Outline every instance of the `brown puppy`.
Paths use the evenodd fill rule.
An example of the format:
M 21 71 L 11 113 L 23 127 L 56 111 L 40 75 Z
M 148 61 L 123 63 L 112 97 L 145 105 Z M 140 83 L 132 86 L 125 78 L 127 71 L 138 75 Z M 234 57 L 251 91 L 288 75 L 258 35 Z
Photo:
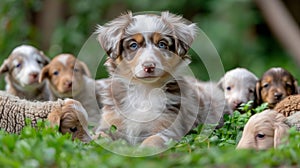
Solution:
M 271 68 L 263 74 L 262 78 L 257 82 L 256 87 L 256 101 L 257 105 L 266 102 L 268 103 L 269 108 L 274 108 L 275 105 L 284 98 L 290 95 L 293 95 L 298 93 L 297 84 L 297 82 L 295 78 L 286 70 L 282 68 Z
M 100 117 L 100 110 L 98 104 L 96 100 L 95 85 L 95 80 L 90 78 L 90 72 L 87 66 L 84 62 L 80 61 L 74 56 L 70 54 L 60 54 L 53 59 L 48 65 L 43 68 L 40 77 L 40 82 L 45 79 L 49 79 L 49 85 L 53 96 L 50 100 L 55 100 L 58 98 L 72 98 L 79 101 L 87 111 L 89 116 L 89 120 L 91 125 L 95 125 L 99 121 Z

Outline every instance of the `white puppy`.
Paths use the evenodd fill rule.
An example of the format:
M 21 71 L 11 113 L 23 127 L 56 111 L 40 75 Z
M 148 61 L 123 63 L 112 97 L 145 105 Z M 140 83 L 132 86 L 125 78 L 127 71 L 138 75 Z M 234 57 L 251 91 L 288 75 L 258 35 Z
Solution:
M 0 68 L 0 74 L 7 74 L 5 79 L 6 83 L 6 91 L 21 98 L 32 100 L 48 100 L 50 95 L 45 82 L 39 83 L 38 78 L 39 80 L 39 74 L 43 67 L 51 61 L 45 56 L 43 52 L 39 50 L 32 46 L 26 45 L 22 45 L 15 48 L 7 59 L 3 63 Z
M 255 75 L 246 69 L 242 68 L 237 68 L 227 72 L 220 80 L 217 85 L 224 91 L 226 101 L 232 109 L 233 110 L 237 109 L 242 103 L 246 103 L 251 100 L 254 101 L 255 99 L 255 94 L 254 94 L 256 83 L 258 79 Z

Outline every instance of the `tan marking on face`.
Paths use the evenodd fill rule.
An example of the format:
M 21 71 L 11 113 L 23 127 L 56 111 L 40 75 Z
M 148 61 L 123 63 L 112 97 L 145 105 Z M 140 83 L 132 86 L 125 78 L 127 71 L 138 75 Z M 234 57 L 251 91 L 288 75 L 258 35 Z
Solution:
M 138 33 L 134 35 L 133 34 L 132 39 L 133 39 L 139 44 L 141 45 L 144 41 L 144 38 L 142 34 L 140 33 Z
M 162 39 L 162 37 L 160 33 L 155 32 L 155 34 L 154 32 L 152 36 L 153 40 L 153 43 L 156 44 Z

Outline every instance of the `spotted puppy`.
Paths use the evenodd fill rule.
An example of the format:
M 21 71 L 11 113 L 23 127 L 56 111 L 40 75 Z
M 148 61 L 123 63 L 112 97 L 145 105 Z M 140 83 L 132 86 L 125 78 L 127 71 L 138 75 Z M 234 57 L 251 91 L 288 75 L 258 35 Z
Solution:
M 55 57 L 48 65 L 43 68 L 40 77 L 40 82 L 44 81 L 45 79 L 49 80 L 49 86 L 52 93 L 52 97 L 51 100 L 55 100 L 59 98 L 72 98 L 79 101 L 87 111 L 89 116 L 89 121 L 91 125 L 97 124 L 100 118 L 100 113 L 98 103 L 96 100 L 95 85 L 95 80 L 90 78 L 90 72 L 87 66 L 84 62 L 80 61 L 74 56 L 71 54 L 60 54 Z
M 185 20 L 180 16 L 175 15 L 168 12 L 162 12 L 158 15 L 152 14 L 148 14 L 134 15 L 130 12 L 115 19 L 103 26 L 99 26 L 97 32 L 98 36 L 98 40 L 109 57 L 105 64 L 109 72 L 110 77 L 106 84 L 103 84 L 102 95 L 103 113 L 100 124 L 96 132 L 104 136 L 109 136 L 113 139 L 125 139 L 129 144 L 160 148 L 165 147 L 165 143 L 171 139 L 175 140 L 179 140 L 191 129 L 201 123 L 218 123 L 222 115 L 225 104 L 225 100 L 222 91 L 214 91 L 214 86 L 200 84 L 195 78 L 191 77 L 181 76 L 181 72 L 186 68 L 188 68 L 189 58 L 186 54 L 196 36 L 197 29 L 196 25 Z M 110 132 L 112 126 L 116 128 L 116 131 Z
M 290 95 L 293 95 L 298 93 L 298 87 L 297 82 L 293 75 L 286 70 L 282 68 L 278 67 L 280 68 L 272 68 L 265 72 L 259 81 L 257 82 L 256 87 L 256 101 L 258 105 L 264 102 L 268 103 L 269 108 L 274 108 L 275 105 L 284 98 Z
M 6 91 L 11 94 L 16 96 L 30 100 L 49 100 L 50 94 L 46 82 L 39 83 L 38 81 L 40 72 L 45 65 L 49 63 L 50 59 L 45 56 L 43 52 L 39 50 L 32 46 L 26 45 L 22 45 L 17 47 L 12 51 L 10 55 L 3 63 L 0 68 L 0 74 L 5 74 L 6 87 Z
M 246 103 L 251 100 L 254 102 L 255 100 L 255 96 L 254 92 L 255 92 L 256 83 L 258 79 L 253 73 L 244 68 L 236 68 L 229 71 L 222 77 L 218 83 L 218 85 L 224 92 L 226 101 L 231 108 L 232 110 L 236 110 L 242 103 Z

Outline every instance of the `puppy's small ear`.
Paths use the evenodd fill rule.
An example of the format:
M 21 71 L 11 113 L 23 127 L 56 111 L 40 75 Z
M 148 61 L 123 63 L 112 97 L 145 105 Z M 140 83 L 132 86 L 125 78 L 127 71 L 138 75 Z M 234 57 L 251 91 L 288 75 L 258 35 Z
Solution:
M 62 114 L 61 116 L 61 111 L 58 109 L 56 109 L 52 111 L 51 112 L 48 116 L 49 117 L 47 117 L 50 122 L 51 126 L 55 126 L 56 125 L 60 126 L 60 122 L 61 118 Z
M 45 60 L 44 65 L 45 65 L 49 64 L 51 60 L 49 59 L 51 58 L 49 58 L 45 55 L 43 51 L 39 51 L 39 53 L 44 59 Z
M 224 83 L 224 77 L 222 77 L 217 84 L 218 87 L 223 91 L 224 91 L 223 85 Z
M 39 83 L 41 83 L 44 79 L 49 77 L 49 66 L 45 66 L 41 71 L 39 77 Z
M 5 60 L 4 61 L 0 68 L 0 75 L 5 73 L 9 71 L 9 62 L 7 59 Z
M 262 103 L 261 92 L 261 82 L 259 79 L 256 83 L 255 94 L 254 92 L 255 98 L 255 105 L 258 106 Z
M 162 12 L 161 15 L 162 19 L 169 23 L 173 27 L 175 35 L 175 43 L 177 50 L 177 54 L 182 57 L 186 54 L 195 38 L 199 29 L 194 23 L 188 23 L 188 21 L 183 18 L 182 17 L 182 16 L 175 15 L 168 12 Z
M 293 94 L 298 94 L 299 92 L 298 88 L 299 90 L 298 85 L 298 83 L 296 79 L 295 78 L 293 83 L 294 87 L 294 91 Z
M 282 142 L 283 138 L 288 135 L 288 129 L 289 129 L 288 125 L 284 123 L 285 119 L 286 119 L 282 114 L 278 113 L 277 117 L 276 115 L 276 120 L 274 134 L 274 148 L 278 147 Z
M 80 61 L 77 60 L 76 63 L 80 64 L 81 70 L 82 68 L 82 73 L 88 77 L 91 77 L 91 75 L 90 71 L 88 67 L 84 62 Z
M 120 42 L 125 29 L 128 25 L 132 19 L 132 14 L 133 13 L 129 12 L 126 14 L 122 15 L 108 23 L 103 26 L 98 26 L 96 31 L 95 34 L 99 34 L 97 38 L 101 46 L 105 51 L 108 55 L 110 57 L 115 60 L 121 53 L 121 46 Z

